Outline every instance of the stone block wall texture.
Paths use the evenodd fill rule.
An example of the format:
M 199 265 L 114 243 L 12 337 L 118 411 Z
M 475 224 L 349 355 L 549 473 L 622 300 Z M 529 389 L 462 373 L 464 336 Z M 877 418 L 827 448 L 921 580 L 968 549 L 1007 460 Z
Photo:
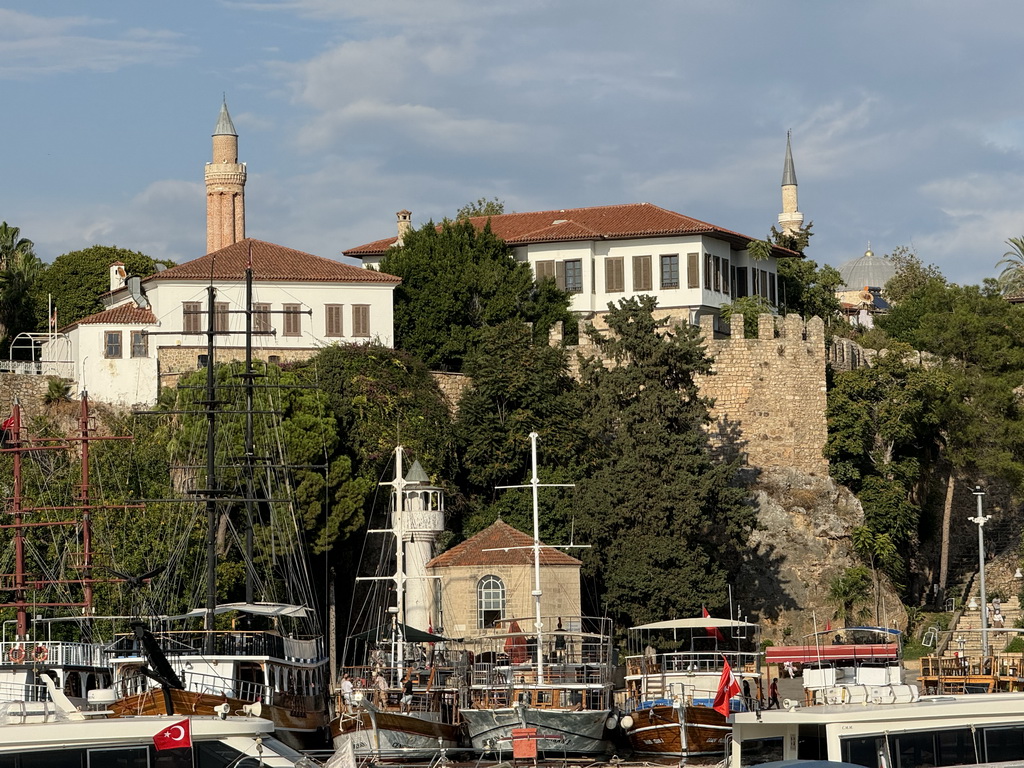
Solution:
M 48 389 L 50 377 L 38 375 L 29 375 L 5 373 L 0 373 L 0 421 L 4 420 L 11 415 L 13 403 L 16 397 L 22 406 L 23 419 L 29 421 L 43 412 L 44 406 L 43 399 Z
M 192 372 L 198 369 L 198 358 L 207 351 L 205 346 L 174 346 L 160 347 L 158 351 L 160 387 L 175 387 L 181 376 Z M 319 348 L 293 349 L 272 348 L 268 349 L 254 348 L 252 352 L 254 360 L 266 361 L 271 355 L 278 359 L 274 362 L 286 363 L 295 362 L 309 359 L 319 352 Z M 245 347 L 239 347 L 217 347 L 215 351 L 217 363 L 245 360 Z
M 791 467 L 813 475 L 828 476 L 828 465 L 823 453 L 827 436 L 826 415 L 826 353 L 823 322 L 819 317 L 804 322 L 799 316 L 776 317 L 766 314 L 759 317 L 757 338 L 745 339 L 742 324 L 734 323 L 731 337 L 715 338 L 713 316 L 701 317 L 700 326 L 709 355 L 713 358 L 713 374 L 697 378 L 701 394 L 714 400 L 712 434 L 716 444 L 723 449 L 739 452 L 752 467 Z M 590 322 L 597 330 L 608 331 L 602 312 L 581 321 L 580 346 L 570 349 L 585 357 L 596 356 L 599 352 L 583 331 L 583 326 Z M 690 322 L 687 315 L 665 310 L 655 315 L 674 324 Z M 578 376 L 579 365 L 577 356 L 573 355 L 573 373 Z

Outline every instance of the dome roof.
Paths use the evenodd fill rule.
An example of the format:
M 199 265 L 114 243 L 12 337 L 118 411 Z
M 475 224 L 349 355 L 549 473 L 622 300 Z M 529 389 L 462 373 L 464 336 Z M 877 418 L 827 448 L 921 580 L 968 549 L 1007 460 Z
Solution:
M 876 256 L 869 248 L 864 255 L 849 261 L 838 267 L 841 276 L 846 287 L 851 290 L 857 290 L 866 288 L 875 289 L 881 289 L 896 274 L 896 267 L 889 258 Z

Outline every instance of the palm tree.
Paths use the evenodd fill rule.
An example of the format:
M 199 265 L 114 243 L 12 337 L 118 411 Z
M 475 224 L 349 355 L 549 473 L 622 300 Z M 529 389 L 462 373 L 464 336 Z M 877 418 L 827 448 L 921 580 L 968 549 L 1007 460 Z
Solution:
M 8 265 L 20 254 L 34 254 L 34 243 L 26 238 L 20 238 L 20 228 L 11 226 L 5 221 L 0 224 L 0 271 L 6 270 Z
M 0 335 L 4 335 L 9 340 L 19 333 L 34 328 L 35 322 L 32 289 L 44 266 L 34 253 L 34 244 L 30 240 L 20 237 L 20 229 L 3 222 L 0 226 Z
M 1009 238 L 1006 243 L 1011 246 L 1011 250 L 1005 253 L 996 266 L 1002 268 L 998 278 L 998 283 L 1003 296 L 1019 296 L 1024 295 L 1024 238 Z

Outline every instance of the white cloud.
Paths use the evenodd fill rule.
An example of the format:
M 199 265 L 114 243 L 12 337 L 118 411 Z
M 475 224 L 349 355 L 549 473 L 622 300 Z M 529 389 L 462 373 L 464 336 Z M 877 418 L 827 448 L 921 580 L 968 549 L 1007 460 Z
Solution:
M 127 67 L 145 63 L 166 65 L 196 52 L 195 46 L 184 42 L 181 35 L 170 31 L 135 28 L 102 36 L 86 35 L 85 28 L 112 27 L 112 23 L 105 20 L 85 17 L 44 17 L 0 9 L 0 78 L 23 79 L 52 74 L 78 71 L 111 72 Z

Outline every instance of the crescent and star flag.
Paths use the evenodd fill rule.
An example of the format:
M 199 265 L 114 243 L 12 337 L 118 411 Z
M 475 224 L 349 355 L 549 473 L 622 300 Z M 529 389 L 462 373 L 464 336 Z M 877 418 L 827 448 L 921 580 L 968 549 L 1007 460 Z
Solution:
M 715 637 L 719 641 L 723 643 L 725 639 L 721 631 L 716 627 L 706 627 L 706 631 L 709 636 Z M 702 606 L 702 618 L 709 618 L 710 615 L 705 606 Z
M 0 430 L 8 431 L 14 427 L 15 421 L 15 417 L 13 414 L 9 417 L 0 424 Z
M 727 660 L 723 657 L 724 665 L 715 697 L 713 701 L 713 708 L 727 718 L 730 712 L 730 699 L 734 696 L 739 694 L 741 689 L 739 684 L 736 679 Z
M 167 727 L 162 730 L 153 737 L 155 748 L 159 750 L 182 748 L 191 748 L 192 744 L 190 728 L 190 721 L 186 719 Z

